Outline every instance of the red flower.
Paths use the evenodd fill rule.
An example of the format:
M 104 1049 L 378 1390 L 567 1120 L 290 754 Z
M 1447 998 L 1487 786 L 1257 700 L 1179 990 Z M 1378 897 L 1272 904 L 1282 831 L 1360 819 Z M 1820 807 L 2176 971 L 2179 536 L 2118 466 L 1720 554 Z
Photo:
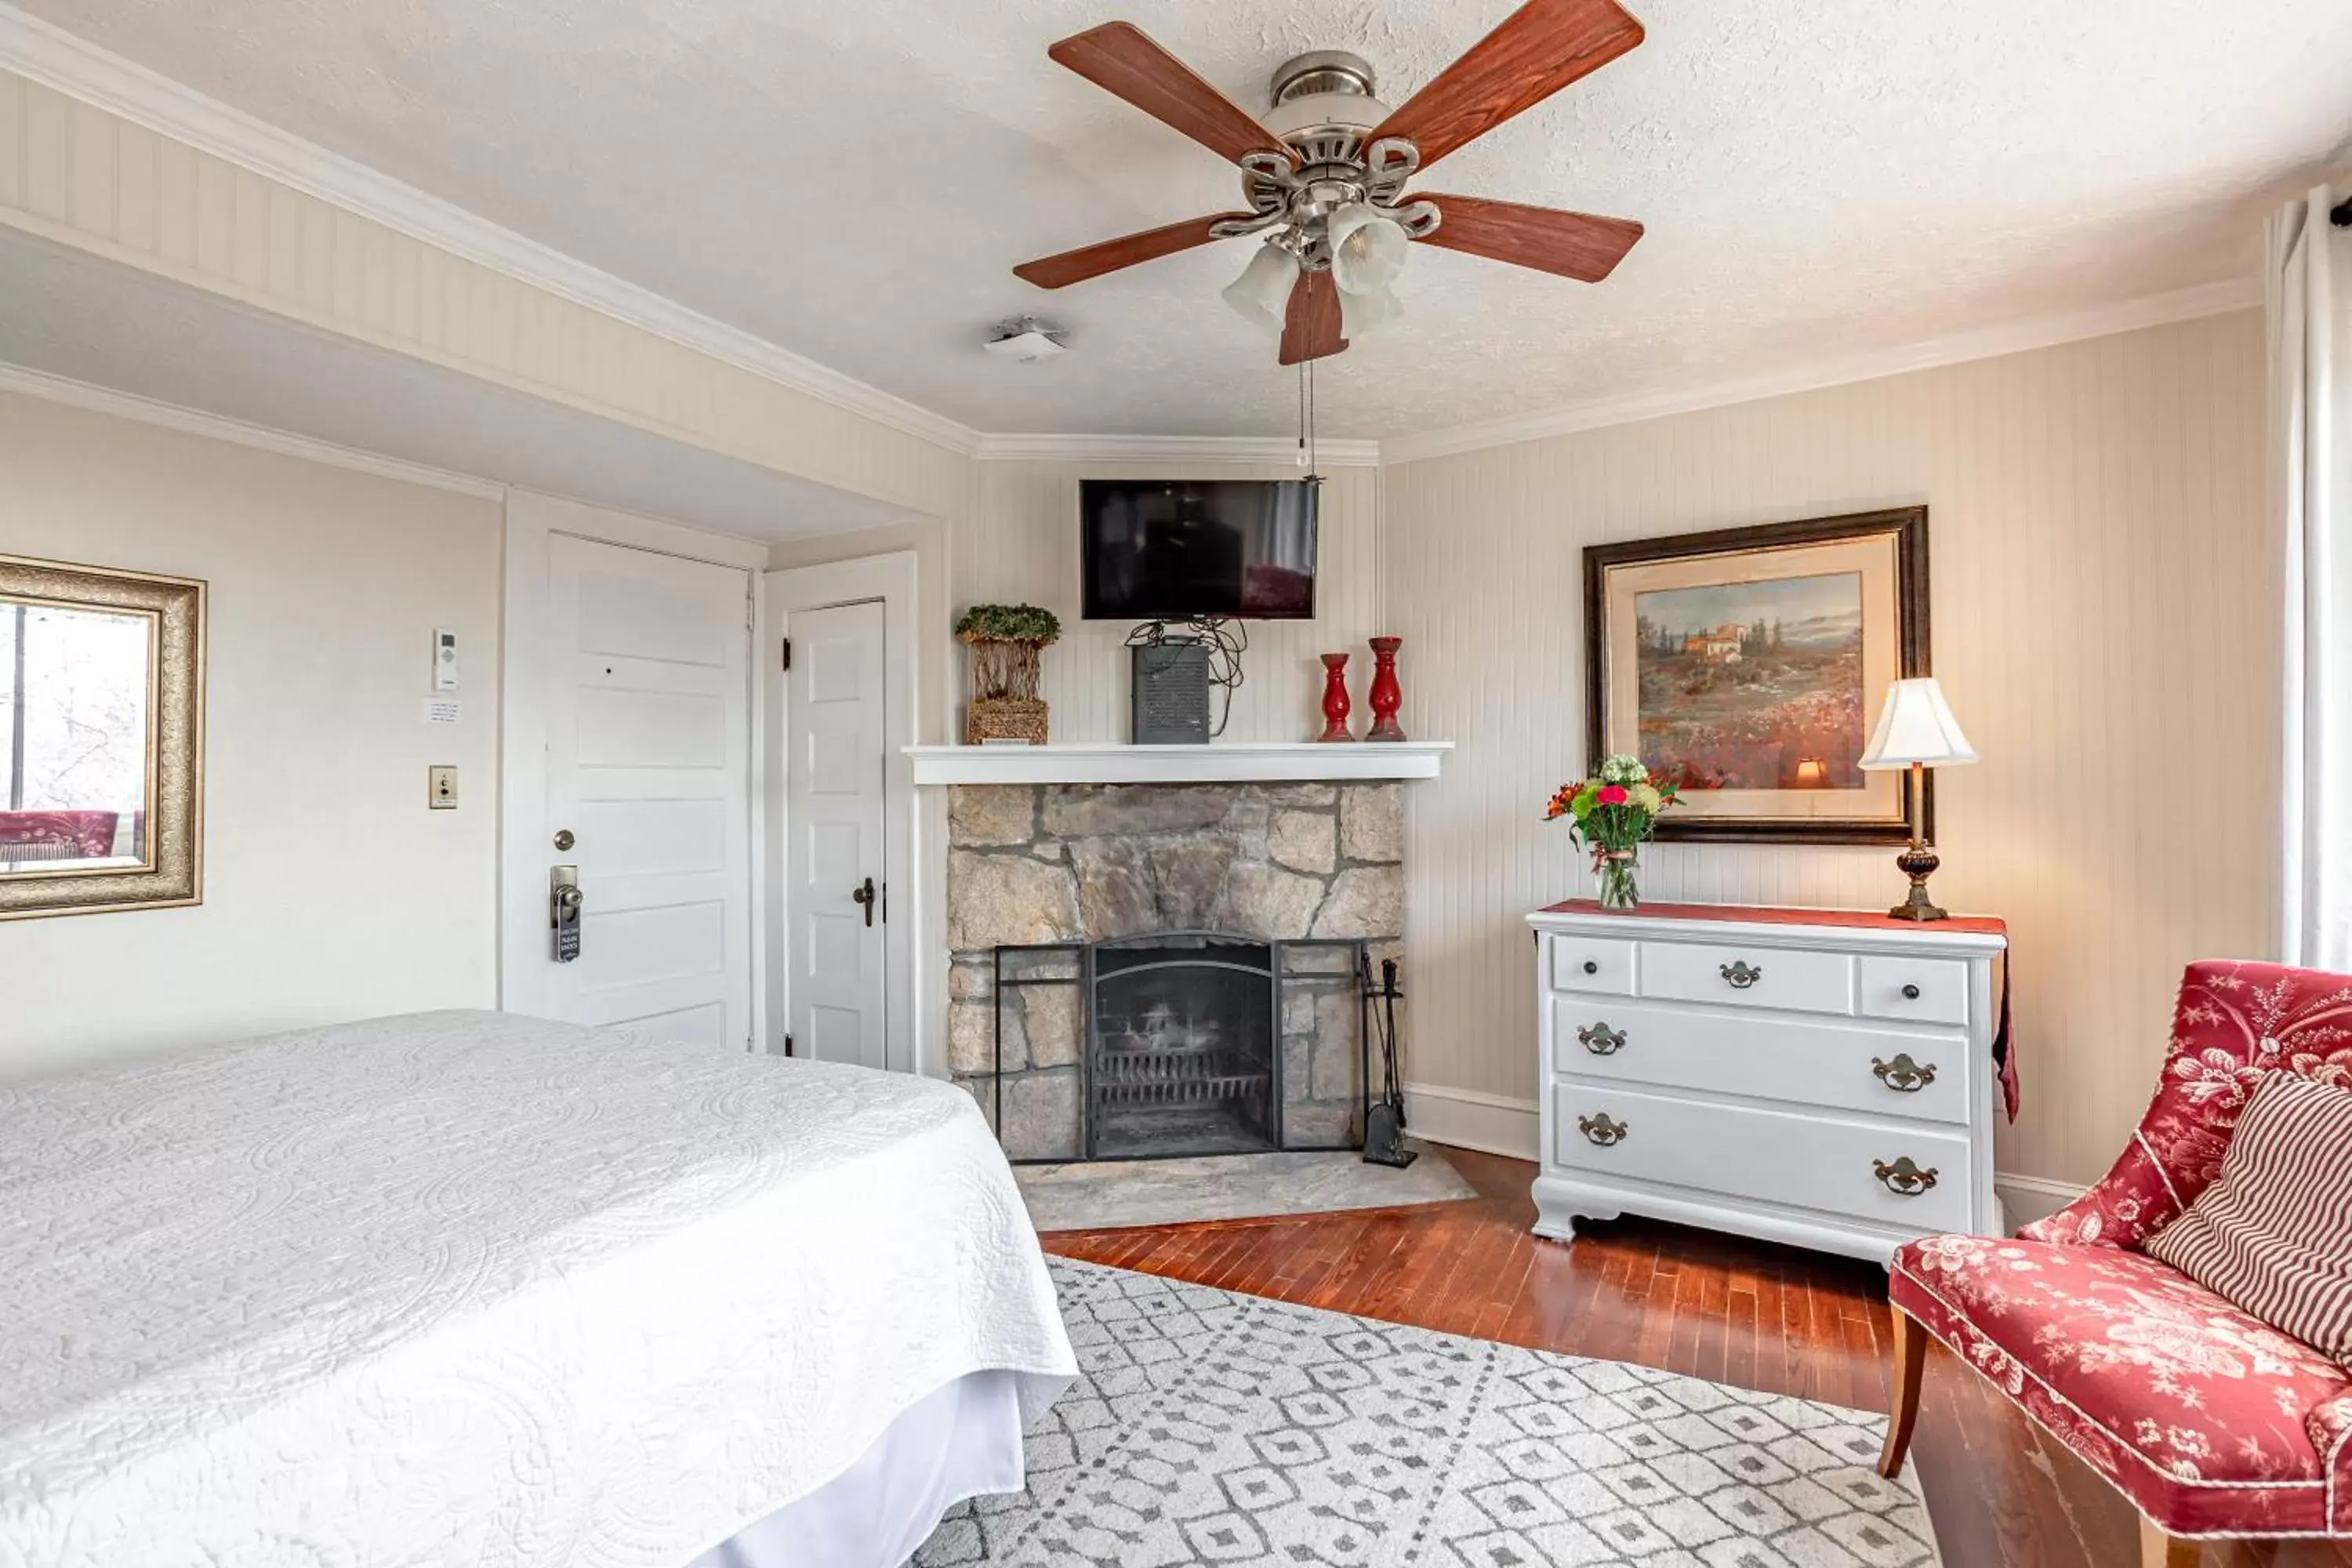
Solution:
M 1598 803 L 1604 805 L 1623 805 L 1629 798 L 1627 790 L 1622 786 L 1615 784 L 1605 784 L 1597 793 Z

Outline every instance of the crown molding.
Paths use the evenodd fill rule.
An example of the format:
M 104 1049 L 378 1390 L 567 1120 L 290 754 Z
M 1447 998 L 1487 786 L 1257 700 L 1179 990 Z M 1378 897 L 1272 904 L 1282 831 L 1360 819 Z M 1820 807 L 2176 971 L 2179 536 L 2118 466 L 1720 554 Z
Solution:
M 974 456 L 982 460 L 997 461 L 1246 463 L 1296 466 L 1299 446 L 1293 437 L 1157 437 L 1136 435 L 1011 434 L 981 436 Z M 1381 444 L 1373 440 L 1318 440 L 1314 447 L 1318 467 L 1375 467 L 1383 459 Z
M 0 0 L 0 68 L 467 260 L 814 398 L 966 456 L 986 460 L 1295 463 L 1296 443 L 1285 437 L 984 434 L 565 255 L 171 80 Z M 2250 308 L 2262 303 L 2260 282 L 2247 277 L 2089 310 L 2032 318 L 1910 345 L 1721 383 L 1638 393 L 1390 439 L 1319 441 L 1318 461 L 1326 466 L 1374 466 L 1414 461 L 1844 384 Z
M 1409 436 L 1381 444 L 1383 464 L 1401 464 L 1736 405 L 1995 357 L 2255 307 L 2263 302 L 2261 283 L 2249 278 L 2231 279 L 2084 310 L 2035 317 L 1912 344 L 1727 382 L 1614 397 Z
M 173 404 L 169 404 L 0 361 L 0 392 L 16 393 L 180 432 L 409 483 L 492 500 L 503 500 L 508 488 L 500 482 L 364 451 Z
M 0 0 L 0 67 L 170 138 L 479 265 L 826 403 L 967 455 L 978 447 L 979 432 L 593 267 L 257 119 L 99 47 Z

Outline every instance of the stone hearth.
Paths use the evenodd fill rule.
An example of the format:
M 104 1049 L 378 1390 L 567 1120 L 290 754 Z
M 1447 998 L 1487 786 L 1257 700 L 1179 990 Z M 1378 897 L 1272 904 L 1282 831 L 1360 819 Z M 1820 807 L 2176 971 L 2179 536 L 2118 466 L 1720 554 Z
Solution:
M 1400 956 L 1403 893 L 1402 786 L 1395 783 L 1303 784 L 955 785 L 950 794 L 947 900 L 950 950 L 948 1058 L 951 1074 L 993 1115 L 994 957 L 999 946 L 1089 942 L 1158 932 L 1208 931 L 1274 941 L 1369 939 L 1373 961 Z M 1285 1142 L 1294 1145 L 1344 1143 L 1359 1136 L 1358 1002 L 1349 947 L 1289 948 L 1281 1003 Z M 1075 984 L 1008 984 L 1004 1021 L 1003 1142 L 1013 1158 L 1055 1159 L 1080 1155 L 1080 1061 L 1086 1046 L 1082 1002 Z M 1076 979 L 1075 954 L 1035 954 L 1008 960 L 1008 978 Z

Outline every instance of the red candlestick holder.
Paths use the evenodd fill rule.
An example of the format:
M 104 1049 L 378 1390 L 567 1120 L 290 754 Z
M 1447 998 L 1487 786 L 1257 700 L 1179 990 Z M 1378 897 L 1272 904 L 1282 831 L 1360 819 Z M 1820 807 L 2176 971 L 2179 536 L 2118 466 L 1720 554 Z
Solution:
M 1395 719 L 1403 700 L 1395 668 L 1395 657 L 1402 639 L 1396 637 L 1376 637 L 1369 639 L 1376 660 L 1375 676 L 1368 697 L 1375 722 L 1364 739 L 1370 742 L 1402 742 L 1408 738 Z
M 1348 725 L 1351 704 L 1344 672 L 1349 657 L 1347 653 L 1327 653 L 1319 656 L 1328 674 L 1320 708 L 1327 721 L 1325 729 L 1318 738 L 1318 743 L 1352 742 L 1355 739 Z

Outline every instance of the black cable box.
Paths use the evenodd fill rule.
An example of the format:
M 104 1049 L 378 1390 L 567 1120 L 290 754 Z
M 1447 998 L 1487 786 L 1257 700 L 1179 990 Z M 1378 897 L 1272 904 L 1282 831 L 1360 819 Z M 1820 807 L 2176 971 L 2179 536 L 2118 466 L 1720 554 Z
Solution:
M 1131 741 L 1139 744 L 1205 743 L 1211 739 L 1210 698 L 1210 652 L 1205 643 L 1171 640 L 1131 647 Z

